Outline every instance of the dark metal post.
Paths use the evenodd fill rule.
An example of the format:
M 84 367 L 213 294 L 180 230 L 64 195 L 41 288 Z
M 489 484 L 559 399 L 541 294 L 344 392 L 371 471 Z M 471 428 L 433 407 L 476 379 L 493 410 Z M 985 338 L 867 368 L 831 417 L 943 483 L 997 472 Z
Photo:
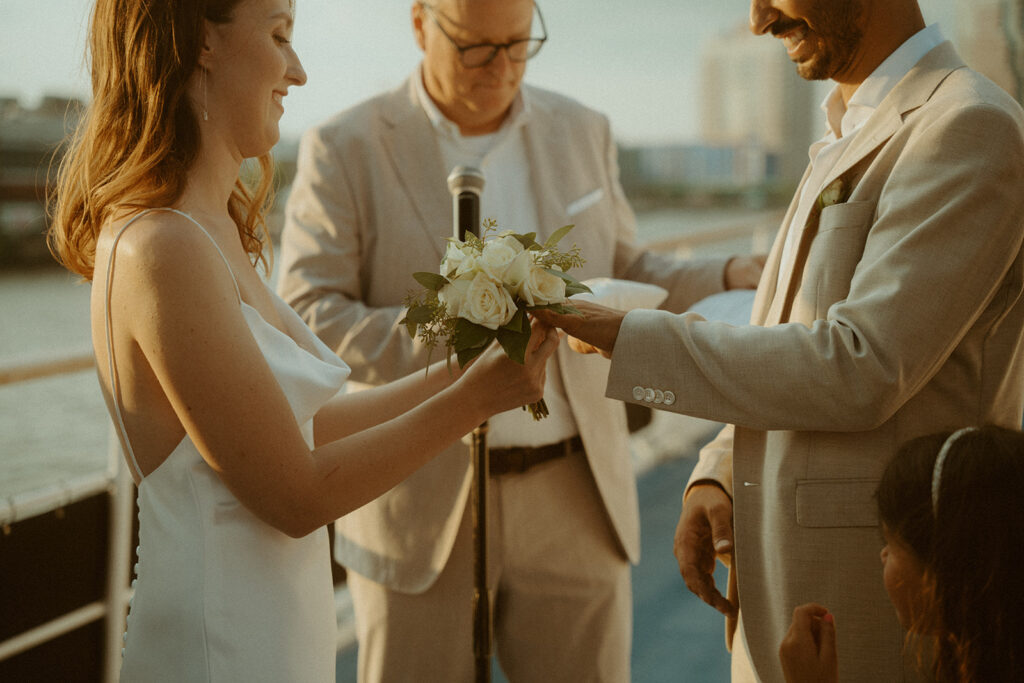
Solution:
M 472 431 L 471 452 L 473 475 L 471 490 L 471 503 L 473 510 L 474 577 L 473 616 L 473 646 L 476 676 L 477 683 L 489 683 L 493 643 L 492 622 L 489 599 L 487 575 L 487 491 L 489 472 L 486 437 L 489 423 L 485 422 Z M 485 179 L 481 171 L 471 167 L 459 166 L 452 171 L 447 180 L 453 199 L 453 235 L 463 241 L 469 231 L 478 236 L 480 232 L 480 197 Z

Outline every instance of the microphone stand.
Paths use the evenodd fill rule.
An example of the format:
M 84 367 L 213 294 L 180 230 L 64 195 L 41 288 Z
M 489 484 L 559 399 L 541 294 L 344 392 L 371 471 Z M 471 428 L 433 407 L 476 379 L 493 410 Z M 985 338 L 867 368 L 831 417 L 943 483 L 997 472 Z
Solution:
M 472 607 L 473 611 L 473 646 L 475 666 L 475 680 L 479 683 L 489 683 L 493 645 L 492 622 L 489 599 L 487 575 L 487 492 L 489 472 L 487 441 L 488 422 L 484 422 L 472 431 L 471 456 L 473 471 L 471 490 L 471 502 L 473 510 L 474 590 Z M 448 175 L 447 183 L 453 198 L 453 235 L 463 241 L 469 231 L 480 236 L 480 197 L 484 183 L 484 176 L 478 169 L 466 166 L 458 166 Z

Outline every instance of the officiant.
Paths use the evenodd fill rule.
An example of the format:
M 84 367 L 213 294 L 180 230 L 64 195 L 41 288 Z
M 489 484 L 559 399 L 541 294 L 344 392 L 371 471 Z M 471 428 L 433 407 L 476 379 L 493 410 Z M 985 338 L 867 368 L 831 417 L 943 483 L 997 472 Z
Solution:
M 565 224 L 576 224 L 566 244 L 575 241 L 587 263 L 573 273 L 580 278 L 611 277 L 657 284 L 669 292 L 662 306 L 674 312 L 727 287 L 756 287 L 761 262 L 752 258 L 679 261 L 645 251 L 635 243 L 636 223 L 619 183 L 616 150 L 607 118 L 569 98 L 522 83 L 526 64 L 549 39 L 540 8 L 530 0 L 438 0 L 411 6 L 412 30 L 423 57 L 403 84 L 340 113 L 303 135 L 282 238 L 279 291 L 319 336 L 351 365 L 350 385 L 377 385 L 427 366 L 428 351 L 399 325 L 415 271 L 437 271 L 453 222 L 446 178 L 457 165 L 474 166 L 485 173 L 480 215 L 519 233 L 537 232 L 539 242 Z M 639 514 L 624 405 L 604 398 L 608 361 L 560 350 L 548 367 L 545 397 L 551 416 L 535 422 L 527 411 L 513 410 L 489 421 L 489 573 L 497 657 L 512 681 L 629 681 L 632 606 L 629 565 L 639 558 Z M 360 681 L 473 680 L 471 605 L 473 591 L 471 514 L 467 512 L 471 473 L 467 446 L 461 444 L 379 499 L 336 523 L 335 559 L 346 567 L 356 615 Z

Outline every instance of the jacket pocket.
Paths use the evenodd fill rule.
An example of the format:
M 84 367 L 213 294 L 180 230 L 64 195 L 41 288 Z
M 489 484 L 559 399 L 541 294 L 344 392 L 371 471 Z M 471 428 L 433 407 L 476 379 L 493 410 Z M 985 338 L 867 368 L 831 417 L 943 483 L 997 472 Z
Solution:
M 867 226 L 873 217 L 876 203 L 872 201 L 857 201 L 831 205 L 822 209 L 819 217 L 818 234 L 831 230 L 846 228 L 856 228 Z
M 800 526 L 818 528 L 841 527 L 870 527 L 878 525 L 877 507 L 874 497 L 879 481 L 875 479 L 845 479 L 841 480 L 798 480 L 796 487 L 796 511 L 797 521 Z
M 867 201 L 831 205 L 822 210 L 817 231 L 811 243 L 803 277 L 804 303 L 814 305 L 813 312 L 804 312 L 816 319 L 826 317 L 831 306 L 847 297 L 856 269 L 862 258 L 866 240 L 871 228 L 876 203 Z

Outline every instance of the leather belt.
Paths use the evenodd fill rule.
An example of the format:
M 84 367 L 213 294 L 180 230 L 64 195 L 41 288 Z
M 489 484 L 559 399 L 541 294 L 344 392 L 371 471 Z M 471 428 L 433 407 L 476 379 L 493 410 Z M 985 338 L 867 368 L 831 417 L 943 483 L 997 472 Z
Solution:
M 521 473 L 525 472 L 534 466 L 547 461 L 566 456 L 574 452 L 583 451 L 583 445 L 580 436 L 575 436 L 564 441 L 537 447 L 522 447 L 494 448 L 488 449 L 489 473 L 494 476 L 498 476 L 511 473 Z

